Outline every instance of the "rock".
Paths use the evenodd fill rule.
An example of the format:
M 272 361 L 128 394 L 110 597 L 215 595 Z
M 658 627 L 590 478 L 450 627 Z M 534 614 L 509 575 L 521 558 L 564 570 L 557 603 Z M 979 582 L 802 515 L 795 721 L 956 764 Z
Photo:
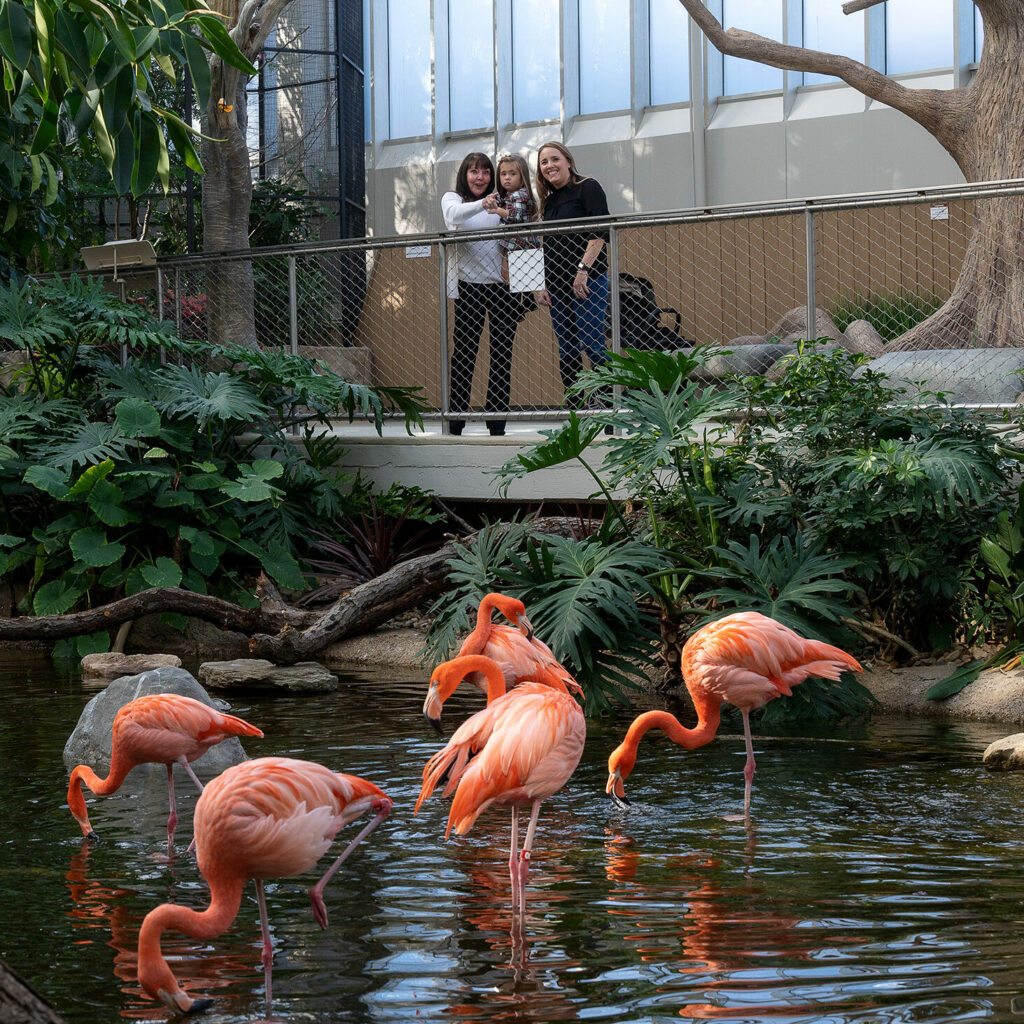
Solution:
M 363 664 L 417 667 L 421 663 L 426 644 L 426 634 L 423 628 L 381 629 L 371 633 L 338 641 L 328 647 L 322 654 L 329 664 Z
M 243 633 L 221 629 L 212 623 L 193 617 L 188 618 L 183 632 L 163 622 L 159 613 L 140 617 L 134 622 L 125 645 L 134 652 L 160 650 L 192 658 L 244 656 L 248 651 L 248 636 Z
M 769 338 L 780 339 L 784 342 L 794 342 L 798 340 L 809 340 L 824 338 L 837 343 L 842 335 L 835 323 L 826 311 L 817 307 L 815 311 L 815 323 L 813 332 L 808 332 L 806 318 L 806 306 L 798 306 L 786 313 L 782 317 L 768 333 Z
M 199 667 L 199 678 L 204 685 L 214 690 L 244 690 L 250 692 L 319 693 L 337 690 L 339 678 L 317 662 L 302 662 L 289 666 L 277 666 L 265 659 L 237 659 L 231 661 L 207 662 Z
M 226 702 L 214 700 L 188 671 L 174 666 L 162 666 L 140 674 L 116 679 L 88 702 L 64 748 L 63 757 L 68 770 L 79 764 L 88 764 L 101 775 L 108 773 L 111 753 L 113 718 L 123 705 L 140 696 L 159 693 L 176 693 L 196 699 L 220 711 L 228 711 Z M 192 765 L 200 777 L 212 778 L 229 766 L 246 760 L 246 755 L 237 737 L 231 737 L 212 748 Z M 132 772 L 152 771 L 159 774 L 166 796 L 166 769 L 161 765 L 141 765 Z
M 855 320 L 849 324 L 839 340 L 839 344 L 850 353 L 868 356 L 874 358 L 883 354 L 885 350 L 883 339 L 876 329 L 867 320 Z
M 736 337 L 728 341 L 723 347 L 728 348 L 734 348 L 768 344 L 771 339 L 763 335 L 747 335 Z
M 996 770 L 1016 770 L 1024 768 L 1024 733 L 1017 733 L 995 741 L 988 746 L 983 755 L 982 761 L 988 768 Z
M 766 373 L 781 357 L 797 351 L 797 347 L 793 345 L 771 344 L 763 343 L 759 345 L 744 345 L 730 352 L 724 351 L 720 354 L 709 355 L 703 366 L 698 366 L 691 375 L 692 379 L 707 382 L 718 380 L 734 374 L 748 376 Z M 727 350 L 729 346 L 722 346 Z
M 173 654 L 140 654 L 128 655 L 121 653 L 110 652 L 86 655 L 81 662 L 84 682 L 107 681 L 130 675 L 134 675 L 163 666 L 181 667 L 181 659 Z
M 1012 348 L 991 349 L 948 349 L 899 352 L 889 350 L 869 364 L 872 370 L 886 374 L 894 384 L 908 387 L 912 394 L 920 383 L 926 390 L 944 392 L 952 402 L 1013 404 L 1021 390 L 1019 373 L 1024 370 L 1024 349 Z

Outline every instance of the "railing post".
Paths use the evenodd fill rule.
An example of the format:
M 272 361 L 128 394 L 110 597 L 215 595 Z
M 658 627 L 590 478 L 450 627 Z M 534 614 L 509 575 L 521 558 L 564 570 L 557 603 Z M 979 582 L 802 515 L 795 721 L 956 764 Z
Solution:
M 611 351 L 615 356 L 621 352 L 621 300 L 619 282 L 619 233 L 617 227 L 613 226 L 609 228 L 608 259 L 609 289 L 609 305 L 611 321 Z M 621 385 L 615 384 L 613 388 L 613 404 L 617 409 L 621 398 Z
M 815 235 L 814 210 L 809 204 L 805 209 L 804 217 L 805 223 L 805 262 L 806 284 L 806 324 L 807 340 L 811 341 L 816 333 L 816 308 Z
M 441 427 L 441 434 L 450 434 L 450 429 L 448 415 L 450 411 L 450 385 L 449 362 L 447 356 L 448 332 L 448 245 L 443 241 L 439 241 L 439 275 L 438 279 L 439 299 L 439 368 Z
M 293 355 L 298 355 L 298 327 L 296 257 L 291 254 L 288 258 L 289 317 L 290 350 Z M 294 436 L 299 434 L 299 423 L 293 423 L 291 427 L 291 432 Z

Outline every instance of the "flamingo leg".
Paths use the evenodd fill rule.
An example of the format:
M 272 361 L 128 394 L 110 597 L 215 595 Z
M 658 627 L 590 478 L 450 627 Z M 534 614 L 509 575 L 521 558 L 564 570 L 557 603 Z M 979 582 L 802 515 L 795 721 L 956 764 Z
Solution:
M 201 794 L 204 789 L 203 784 L 194 771 L 186 758 L 183 756 L 178 759 L 178 763 L 182 765 L 187 774 L 193 779 Z M 186 855 L 191 854 L 195 848 L 196 840 L 194 834 L 192 840 L 186 852 Z
M 323 897 L 325 886 L 340 868 L 342 864 L 357 846 L 383 821 L 389 816 L 393 805 L 387 800 L 372 820 L 356 835 L 345 849 L 327 870 L 321 878 L 309 891 L 314 918 L 321 928 L 326 928 L 328 923 L 328 916 Z
M 173 762 L 166 765 L 168 779 L 169 799 L 169 806 L 170 808 L 167 826 L 167 854 L 168 858 L 172 857 L 174 852 L 173 841 L 174 834 L 178 820 L 173 772 Z
M 520 918 L 525 921 L 526 901 L 525 893 L 526 889 L 526 882 L 529 874 L 532 846 L 535 834 L 541 801 L 535 800 L 532 804 L 531 815 L 520 857 L 519 869 L 520 879 L 519 905 L 518 910 Z
M 518 897 L 518 807 L 513 804 L 511 815 L 511 833 L 509 867 L 511 890 L 511 899 L 514 917 L 517 911 Z
M 756 767 L 748 711 L 744 710 L 741 712 L 743 721 L 745 742 L 747 756 L 744 769 L 745 788 L 744 799 L 744 816 L 749 818 L 751 798 L 752 783 Z
M 272 993 L 272 974 L 273 952 L 269 927 L 269 921 L 263 881 L 259 879 L 254 879 L 256 890 L 262 938 L 261 961 L 264 969 L 265 981 L 265 995 L 267 1016 L 270 1016 Z

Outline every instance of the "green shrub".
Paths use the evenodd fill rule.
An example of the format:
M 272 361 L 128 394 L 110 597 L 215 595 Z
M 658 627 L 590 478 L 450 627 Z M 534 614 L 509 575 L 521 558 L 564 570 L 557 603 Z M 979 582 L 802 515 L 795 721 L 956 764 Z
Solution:
M 828 311 L 840 331 L 844 331 L 855 320 L 864 320 L 871 324 L 885 342 L 894 340 L 925 320 L 942 305 L 942 300 L 933 296 L 902 295 L 895 293 L 880 293 L 870 296 L 851 296 L 839 299 Z

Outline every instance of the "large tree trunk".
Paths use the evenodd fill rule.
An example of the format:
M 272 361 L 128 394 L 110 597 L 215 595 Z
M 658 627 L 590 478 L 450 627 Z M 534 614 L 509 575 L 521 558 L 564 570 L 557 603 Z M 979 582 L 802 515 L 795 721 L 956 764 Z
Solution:
M 1024 98 L 1020 86 L 1024 69 L 1024 4 L 1019 0 L 975 0 L 984 22 L 984 49 L 977 74 L 969 87 L 949 90 L 910 89 L 859 62 L 839 55 L 790 46 L 739 29 L 724 30 L 701 0 L 679 0 L 712 44 L 724 54 L 750 59 L 785 69 L 834 75 L 862 93 L 909 116 L 928 130 L 953 158 L 969 183 L 1024 177 Z M 934 315 L 888 346 L 891 350 L 1024 346 L 1024 199 L 1017 197 L 975 201 L 972 234 L 958 280 L 948 300 Z M 850 3 L 850 11 L 874 4 Z
M 252 182 L 247 141 L 247 76 L 213 55 L 209 59 L 212 85 L 210 100 L 202 117 L 201 157 L 205 170 L 202 186 L 204 252 L 247 252 L 249 248 L 249 222 L 252 191 Z M 249 258 L 220 259 L 208 265 L 206 285 L 208 334 L 211 341 L 256 345 L 253 270 Z M 212 0 L 210 7 L 225 19 L 232 37 L 245 57 L 253 62 L 281 13 L 293 0 Z

